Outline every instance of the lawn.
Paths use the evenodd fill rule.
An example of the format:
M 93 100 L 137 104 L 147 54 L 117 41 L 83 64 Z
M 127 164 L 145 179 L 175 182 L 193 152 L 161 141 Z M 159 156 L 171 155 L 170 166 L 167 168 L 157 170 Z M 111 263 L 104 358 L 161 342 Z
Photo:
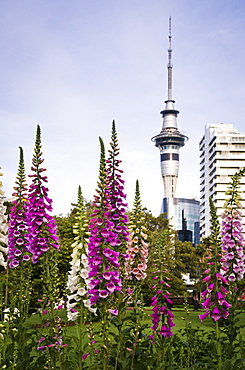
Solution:
M 175 316 L 173 320 L 175 324 L 175 327 L 173 327 L 173 333 L 175 333 L 181 329 L 186 329 L 186 322 L 190 323 L 192 328 L 199 328 L 203 330 L 210 331 L 214 328 L 214 324 L 212 318 L 208 317 L 202 322 L 200 321 L 199 316 L 200 314 L 204 313 L 204 310 L 194 311 L 189 309 L 188 316 L 183 308 L 177 308 L 172 310 L 174 316 Z M 245 339 L 245 310 L 241 310 L 239 316 L 238 316 L 241 327 L 242 325 L 241 332 L 242 338 Z M 143 322 L 151 326 L 151 316 L 150 316 L 152 312 L 150 307 L 146 307 L 145 310 Z M 77 331 L 74 322 L 69 322 L 67 329 L 67 334 L 76 336 Z M 40 321 L 39 315 L 34 315 L 28 320 L 30 324 L 36 326 Z M 65 322 L 66 312 L 65 310 L 60 310 L 59 314 L 63 322 Z M 95 321 L 94 325 L 97 326 L 98 325 Z M 130 309 L 127 314 L 130 315 Z
M 199 328 L 205 330 L 210 331 L 214 328 L 214 324 L 213 320 L 209 317 L 208 317 L 202 322 L 200 321 L 199 316 L 199 315 L 204 313 L 205 311 L 201 309 L 201 310 L 197 311 L 189 310 L 188 315 L 187 315 L 185 310 L 183 309 L 185 308 L 175 308 L 177 309 L 172 309 L 172 311 L 174 315 L 175 316 L 173 320 L 175 324 L 175 327 L 173 327 L 173 333 L 176 333 L 178 330 L 183 329 L 186 327 L 186 321 L 191 324 L 192 329 L 193 328 Z M 241 310 L 239 316 L 238 315 L 240 325 L 244 327 L 241 328 L 241 334 L 243 339 L 245 339 L 245 315 L 245 310 Z M 150 307 L 147 307 L 145 311 L 145 321 L 151 325 L 151 311 Z
M 192 307 L 187 313 L 183 308 L 173 308 L 174 320 L 175 325 L 173 329 L 174 336 L 166 342 L 172 357 L 166 357 L 166 361 L 172 361 L 176 364 L 179 360 L 186 362 L 187 356 L 189 361 L 207 361 L 207 354 L 210 361 L 216 361 L 215 332 L 213 331 L 211 335 L 207 335 L 214 329 L 214 322 L 209 316 L 202 323 L 198 317 L 205 310 L 193 311 Z M 61 318 L 61 321 L 64 325 L 63 340 L 68 346 L 64 348 L 64 357 L 68 361 L 72 361 L 76 358 L 80 344 L 78 340 L 79 332 L 79 322 L 66 322 L 66 310 L 59 310 L 58 314 Z M 151 325 L 151 315 L 152 311 L 150 307 L 145 307 L 143 316 L 141 320 L 142 327 L 145 323 L 147 327 L 143 332 L 143 344 L 142 349 L 139 344 L 137 347 L 137 356 L 143 349 L 144 353 L 142 356 L 149 356 L 150 360 L 154 360 L 157 353 L 157 345 L 153 349 L 148 336 L 152 334 Z M 37 330 L 36 334 L 38 338 L 45 335 L 46 329 L 39 333 L 40 316 L 34 313 L 28 321 L 28 324 Z M 95 335 L 92 339 L 96 341 L 96 347 L 99 348 L 103 340 L 100 334 L 101 322 L 93 322 L 93 331 Z M 106 335 L 111 338 L 112 355 L 116 353 L 115 345 L 117 346 L 115 339 L 118 334 L 116 327 L 111 325 Z M 245 310 L 239 312 L 239 322 L 241 326 L 241 334 L 244 341 L 245 338 L 245 329 L 243 326 L 245 322 Z M 88 338 L 84 329 L 83 331 L 85 335 L 82 340 L 82 354 L 89 352 L 88 348 Z M 85 358 L 83 364 L 89 367 L 90 361 L 93 365 L 97 355 L 92 352 L 92 355 Z M 125 330 L 126 336 L 126 340 L 122 337 L 123 348 L 127 351 L 129 342 L 128 340 L 130 333 Z M 237 343 L 237 359 L 240 360 L 243 346 Z M 211 369 L 211 367 L 203 367 L 202 362 L 195 369 Z M 133 310 L 128 309 L 127 313 L 128 319 L 133 314 Z M 126 325 L 127 328 L 131 326 L 131 320 L 127 320 Z M 126 351 L 125 358 L 128 360 L 131 353 Z M 188 325 L 189 335 L 188 337 L 185 330 Z M 226 360 L 226 353 L 224 349 L 224 360 Z M 136 361 L 142 361 L 140 355 Z M 134 335 L 133 323 L 132 330 L 133 334 L 130 338 Z M 243 367 L 236 367 L 240 370 Z M 183 369 L 188 367 L 179 367 Z M 191 329 L 199 329 L 198 331 Z M 227 347 L 227 339 L 226 341 L 226 349 Z M 139 367 L 134 368 L 139 370 Z

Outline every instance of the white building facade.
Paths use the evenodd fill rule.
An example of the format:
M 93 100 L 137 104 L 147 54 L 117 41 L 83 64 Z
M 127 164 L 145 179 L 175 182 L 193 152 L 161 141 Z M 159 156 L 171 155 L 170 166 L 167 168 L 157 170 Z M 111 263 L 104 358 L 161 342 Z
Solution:
M 205 132 L 199 144 L 200 158 L 200 238 L 210 236 L 210 223 L 209 198 L 211 197 L 217 210 L 217 215 L 221 216 L 227 195 L 225 194 L 231 181 L 231 178 L 236 172 L 245 167 L 245 134 L 240 134 L 236 128 L 231 124 L 207 124 L 205 128 Z M 242 199 L 241 203 L 244 210 L 243 224 L 245 225 L 245 178 L 242 178 L 240 191 Z

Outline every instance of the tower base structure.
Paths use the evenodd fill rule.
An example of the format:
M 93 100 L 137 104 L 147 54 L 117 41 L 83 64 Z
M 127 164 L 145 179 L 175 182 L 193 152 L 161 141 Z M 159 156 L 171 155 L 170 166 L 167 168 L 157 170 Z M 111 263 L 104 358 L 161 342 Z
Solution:
M 184 241 L 191 241 L 195 245 L 200 244 L 200 203 L 197 199 L 179 198 L 163 198 L 161 213 L 165 213 L 168 220 L 169 218 L 170 224 L 174 230 L 178 231 L 179 240 Z

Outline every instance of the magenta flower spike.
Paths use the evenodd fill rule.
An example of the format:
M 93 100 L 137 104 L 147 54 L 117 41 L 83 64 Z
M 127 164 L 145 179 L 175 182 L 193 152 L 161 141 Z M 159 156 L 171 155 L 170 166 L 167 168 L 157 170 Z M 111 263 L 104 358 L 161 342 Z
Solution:
M 20 263 L 25 262 L 30 260 L 30 256 L 28 240 L 28 228 L 27 224 L 28 202 L 26 179 L 24 161 L 23 149 L 20 147 L 19 165 L 18 169 L 17 178 L 14 189 L 12 205 L 10 212 L 9 219 L 8 242 L 8 264 L 10 268 L 14 268 L 18 267 Z
M 203 278 L 203 281 L 207 286 L 206 290 L 201 293 L 201 296 L 203 300 L 202 305 L 206 312 L 202 315 L 199 316 L 200 320 L 202 321 L 210 315 L 216 322 L 222 317 L 227 318 L 229 314 L 227 304 L 225 297 L 227 290 L 223 285 L 228 285 L 228 280 L 223 277 L 220 272 L 221 263 L 220 260 L 220 233 L 218 220 L 215 208 L 212 201 L 210 199 L 211 219 L 211 223 L 212 227 L 211 232 L 211 243 L 210 250 L 211 254 L 209 257 L 209 263 L 211 267 L 204 272 L 207 276 Z
M 43 162 L 41 148 L 41 130 L 39 124 L 37 126 L 35 146 L 31 169 L 34 173 L 28 176 L 32 178 L 32 182 L 29 189 L 28 200 L 28 223 L 29 245 L 29 250 L 32 254 L 32 262 L 37 263 L 42 254 L 48 251 L 51 248 L 59 249 L 58 237 L 56 233 L 56 226 L 54 218 L 48 213 L 52 211 L 52 201 L 48 196 L 48 188 L 46 187 L 47 177 L 43 173 L 47 170 L 41 166 Z
M 8 252 L 8 246 L 7 248 L 8 240 L 8 227 L 7 222 L 6 207 L 4 204 L 4 197 L 3 199 L 4 192 L 2 189 L 2 181 L 0 181 L 0 265 L 4 267 L 6 270 L 7 264 L 6 257 L 5 257 Z M 3 176 L 2 172 L 0 172 L 0 176 Z
M 105 159 L 105 150 L 103 141 L 100 137 L 101 152 L 99 178 L 97 193 L 94 197 L 93 206 L 93 210 L 89 226 L 90 235 L 89 239 L 88 248 L 89 273 L 90 285 L 89 293 L 91 305 L 96 304 L 98 300 L 102 302 L 109 296 L 122 289 L 122 282 L 120 277 L 122 264 L 121 261 L 124 260 L 122 252 L 127 241 L 129 233 L 127 225 L 128 219 L 126 212 L 126 207 L 124 189 L 123 184 L 124 182 L 121 177 L 122 170 L 118 169 L 121 161 L 117 159 L 119 152 L 114 120 L 112 124 L 111 150 L 109 150 L 109 157 L 107 161 Z
M 105 237 L 107 237 L 111 245 L 115 247 L 116 252 L 121 253 L 116 256 L 115 252 L 113 258 L 119 258 L 121 265 L 125 257 L 121 254 L 125 251 L 126 243 L 128 242 L 129 238 L 128 222 L 126 196 L 124 192 L 124 181 L 122 177 L 123 170 L 119 169 L 121 161 L 118 159 L 119 151 L 117 135 L 116 130 L 115 123 L 113 120 L 112 125 L 111 141 L 110 143 L 111 149 L 108 151 L 109 155 L 106 161 L 106 185 L 105 194 L 109 203 L 109 211 L 105 214 L 108 218 L 107 222 L 109 226 L 112 230 L 113 234 L 109 233 L 107 236 L 108 228 L 105 228 Z
M 170 284 L 165 281 L 169 281 L 169 277 L 166 275 L 168 271 L 165 268 L 164 262 L 165 254 L 165 244 L 167 244 L 171 238 L 171 235 L 169 234 L 169 230 L 165 230 L 156 246 L 155 258 L 155 271 L 152 272 L 157 276 L 154 276 L 154 284 L 152 288 L 155 292 L 154 296 L 151 299 L 151 303 L 153 314 L 151 315 L 152 319 L 152 324 L 151 328 L 153 333 L 150 337 L 153 341 L 156 336 L 162 336 L 168 338 L 172 337 L 172 327 L 175 326 L 173 320 L 174 316 L 168 307 L 172 304 L 171 298 L 170 297 L 171 295 L 167 289 L 172 287 Z
M 228 207 L 223 214 L 222 228 L 221 232 L 222 238 L 222 257 L 221 270 L 223 277 L 227 279 L 230 282 L 234 282 L 238 281 L 242 279 L 244 275 L 245 268 L 244 261 L 245 258 L 243 249 L 244 247 L 244 242 L 243 227 L 241 217 L 241 213 L 238 200 L 233 204 L 229 204 Z
M 221 236 L 222 248 L 221 269 L 221 273 L 225 279 L 227 279 L 232 286 L 234 291 L 238 281 L 244 277 L 245 270 L 245 266 L 244 262 L 245 258 L 244 251 L 244 237 L 242 220 L 239 185 L 241 177 L 245 175 L 245 169 L 243 169 L 236 173 L 233 177 L 227 193 L 231 197 L 226 201 L 225 210 L 222 216 L 222 225 Z

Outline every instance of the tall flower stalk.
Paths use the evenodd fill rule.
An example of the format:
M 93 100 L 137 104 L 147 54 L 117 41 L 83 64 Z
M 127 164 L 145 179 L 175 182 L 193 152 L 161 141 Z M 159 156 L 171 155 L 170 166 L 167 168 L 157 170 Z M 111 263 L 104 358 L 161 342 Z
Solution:
M 103 369 L 107 369 L 109 352 L 108 329 L 109 322 L 111 315 L 118 315 L 118 308 L 121 299 L 122 283 L 121 275 L 122 271 L 122 261 L 126 256 L 122 253 L 128 240 L 129 233 L 127 228 L 128 218 L 126 214 L 126 207 L 124 189 L 124 181 L 121 177 L 122 171 L 119 167 L 121 162 L 118 158 L 119 152 L 117 135 L 114 120 L 112 126 L 112 131 L 108 161 L 105 158 L 105 150 L 103 140 L 99 137 L 101 150 L 99 177 L 97 193 L 94 197 L 93 206 L 93 211 L 89 226 L 90 235 L 88 247 L 89 272 L 90 286 L 89 292 L 91 305 L 95 305 L 102 314 L 102 325 L 101 334 L 105 345 L 101 349 Z
M 9 346 L 8 352 L 13 351 L 15 364 L 20 363 L 25 366 L 28 362 L 25 356 L 27 345 L 27 339 L 29 335 L 26 323 L 28 316 L 30 300 L 31 265 L 28 241 L 27 218 L 28 207 L 26 179 L 23 150 L 20 146 L 19 151 L 19 162 L 17 175 L 14 189 L 12 205 L 9 216 L 8 245 L 8 264 L 9 268 L 8 275 L 8 296 L 9 305 L 8 309 L 9 323 L 10 327 L 16 330 L 8 333 L 12 338 L 12 342 L 16 342 L 16 348 Z
M 7 289 L 6 284 L 8 276 L 7 264 L 7 260 L 8 246 L 7 248 L 8 240 L 8 228 L 6 211 L 6 207 L 4 204 L 4 197 L 3 199 L 4 191 L 2 190 L 3 184 L 1 180 L 0 181 L 0 266 L 6 270 L 5 274 L 1 273 L 0 278 L 0 307 L 2 311 L 6 308 L 7 293 Z M 0 177 L 4 175 L 3 174 L 0 170 Z M 1 166 L 0 169 L 1 171 Z M 5 295 L 4 293 L 5 290 Z
M 34 173 L 28 176 L 32 178 L 32 182 L 29 189 L 28 200 L 29 201 L 28 218 L 29 249 L 32 254 L 32 262 L 37 263 L 40 257 L 51 248 L 59 249 L 58 238 L 56 234 L 56 226 L 54 218 L 48 213 L 52 211 L 52 201 L 48 196 L 49 189 L 46 186 L 48 177 L 43 174 L 47 170 L 41 166 L 43 162 L 41 148 L 42 148 L 41 141 L 41 130 L 39 124 L 37 126 L 35 146 L 31 170 Z
M 114 223 L 110 218 L 110 205 L 106 193 L 106 173 L 105 150 L 103 139 L 99 138 L 101 151 L 100 156 L 100 162 L 99 177 L 97 193 L 94 197 L 93 206 L 93 210 L 89 226 L 90 235 L 89 239 L 88 248 L 89 273 L 90 285 L 89 294 L 91 307 L 95 305 L 102 316 L 102 322 L 101 334 L 103 346 L 100 351 L 102 358 L 102 369 L 107 369 L 108 364 L 109 346 L 108 335 L 109 315 L 106 298 L 111 295 L 117 290 L 120 290 L 122 285 L 119 270 L 120 266 L 119 259 L 119 252 L 115 251 L 114 247 L 116 243 L 115 233 L 113 231 Z
M 41 306 L 42 327 L 41 332 L 44 326 L 48 327 L 48 333 L 40 337 L 38 349 L 40 352 L 44 351 L 44 356 L 46 356 L 48 365 L 55 368 L 60 349 L 64 345 L 62 342 L 62 329 L 60 323 L 60 318 L 56 315 L 55 304 L 59 298 L 57 286 L 57 253 L 59 249 L 58 237 L 56 233 L 56 226 L 54 218 L 48 213 L 52 211 L 52 200 L 48 197 L 47 178 L 43 173 L 47 170 L 42 167 L 43 159 L 42 160 L 41 130 L 39 125 L 37 125 L 34 153 L 32 161 L 31 173 L 32 182 L 29 189 L 28 200 L 28 222 L 29 250 L 32 255 L 32 262 L 35 264 L 40 262 L 41 278 L 43 292 L 40 300 Z
M 245 174 L 245 168 L 235 174 L 232 178 L 232 181 L 226 194 L 230 197 L 225 204 L 225 210 L 222 216 L 221 242 L 222 246 L 221 273 L 229 282 L 233 292 L 235 293 L 232 302 L 233 308 L 241 292 L 239 292 L 238 283 L 244 276 L 245 270 L 245 266 L 244 262 L 245 258 L 244 251 L 244 239 L 241 208 L 242 208 L 240 200 L 241 200 L 240 192 L 239 190 L 241 177 Z
M 144 213 L 142 208 L 141 199 L 138 179 L 136 183 L 135 197 L 132 211 L 130 214 L 130 220 L 129 224 L 130 238 L 129 242 L 127 244 L 126 254 L 128 255 L 125 264 L 125 275 L 126 279 L 133 280 L 134 282 L 144 280 L 146 277 L 146 273 L 148 258 L 148 249 L 146 229 L 144 225 L 145 219 Z
M 30 299 L 30 289 L 31 269 L 29 248 L 28 239 L 27 213 L 28 211 L 27 188 L 25 171 L 24 156 L 22 147 L 19 147 L 19 165 L 14 189 L 12 205 L 9 216 L 9 224 L 8 263 L 10 268 L 9 275 L 11 306 L 10 312 L 12 316 L 16 315 L 15 311 L 17 310 L 17 317 L 14 321 L 17 325 L 17 335 L 18 353 L 22 361 L 24 361 L 26 334 L 25 324 L 28 314 Z
M 23 150 L 20 146 L 19 166 L 16 183 L 15 181 L 14 193 L 12 194 L 14 198 L 10 212 L 9 219 L 9 232 L 8 255 L 8 263 L 10 268 L 17 268 L 20 264 L 20 271 L 22 271 L 22 265 L 26 262 L 30 260 L 29 246 L 28 241 L 28 228 L 27 223 L 28 201 L 27 188 L 25 170 Z
M 89 283 L 88 273 L 89 273 L 87 252 L 88 238 L 89 233 L 88 230 L 88 221 L 85 214 L 84 200 L 82 195 L 81 186 L 79 186 L 78 191 L 77 213 L 75 217 L 76 221 L 73 227 L 74 241 L 72 245 L 73 251 L 71 255 L 72 259 L 70 263 L 71 264 L 71 268 L 68 274 L 67 288 L 69 293 L 67 297 L 67 301 L 66 305 L 67 309 L 67 316 L 69 321 L 75 321 L 79 318 L 78 334 L 79 348 L 79 369 L 83 369 L 83 358 L 86 358 L 84 347 L 84 333 L 85 322 L 88 327 L 88 310 L 96 314 L 96 308 L 91 307 L 88 295 Z
M 7 265 L 6 256 L 8 252 L 7 243 L 8 245 L 8 228 L 7 221 L 6 208 L 4 205 L 4 200 L 3 198 L 4 192 L 2 189 L 3 184 L 1 180 L 0 181 L 0 265 L 6 269 Z M 0 172 L 0 177 L 4 175 Z M 1 171 L 1 166 L 0 169 Z
M 80 300 L 82 304 L 80 310 L 82 310 L 83 306 L 87 307 L 91 312 L 96 313 L 96 309 L 91 308 L 88 300 L 87 291 L 89 287 L 89 283 L 88 272 L 89 272 L 88 265 L 87 248 L 89 232 L 88 231 L 88 221 L 86 218 L 83 198 L 81 188 L 79 185 L 78 192 L 78 202 L 76 218 L 76 222 L 73 227 L 74 238 L 74 242 L 72 245 L 73 251 L 71 255 L 72 259 L 70 263 L 71 264 L 71 268 L 68 274 L 68 278 L 67 287 L 69 294 L 67 297 L 67 314 L 68 320 L 75 321 L 80 313 L 73 307 L 76 307 Z M 81 320 L 83 320 L 83 312 L 81 312 Z
M 119 152 L 115 128 L 115 124 L 113 123 L 112 133 L 111 150 L 109 150 L 109 159 L 105 162 L 105 152 L 104 143 L 100 137 L 101 150 L 100 167 L 97 195 L 94 196 L 92 217 L 90 221 L 89 230 L 91 234 L 89 239 L 88 252 L 90 272 L 89 271 L 90 285 L 91 289 L 89 291 L 91 303 L 92 305 L 98 302 L 102 302 L 109 296 L 121 291 L 122 285 L 120 274 L 121 265 L 120 260 L 122 256 L 120 252 L 128 239 L 128 231 L 127 226 L 128 218 L 126 214 L 126 210 L 125 195 L 123 191 L 123 185 L 124 181 L 121 178 L 121 170 L 118 168 L 121 161 L 116 158 Z
M 220 370 L 222 367 L 222 351 L 220 337 L 220 329 L 219 320 L 222 318 L 227 319 L 231 305 L 227 302 L 226 298 L 228 291 L 228 280 L 223 277 L 220 273 L 221 242 L 220 241 L 220 227 L 215 207 L 211 197 L 210 200 L 211 230 L 211 237 L 210 254 L 207 256 L 209 268 L 203 272 L 207 275 L 203 280 L 206 285 L 206 290 L 200 294 L 203 300 L 202 305 L 205 310 L 205 313 L 198 316 L 202 322 L 209 314 L 215 323 L 216 345 L 217 350 L 218 368 Z
M 151 314 L 152 320 L 152 334 L 150 337 L 156 348 L 158 365 L 160 369 L 164 368 L 164 359 L 167 343 L 167 339 L 173 336 L 172 329 L 175 325 L 173 321 L 174 316 L 169 307 L 172 303 L 169 289 L 171 286 L 169 283 L 170 278 L 168 276 L 167 261 L 171 255 L 171 251 L 173 252 L 174 248 L 173 244 L 172 235 L 167 228 L 160 237 L 158 242 L 155 247 L 153 265 L 154 267 L 152 272 L 153 274 L 154 285 L 152 287 L 154 294 L 151 300 L 151 304 L 153 313 Z
M 125 182 L 122 178 L 123 170 L 119 168 L 122 161 L 117 158 L 120 152 L 115 124 L 113 120 L 112 125 L 110 148 L 108 151 L 109 155 L 106 161 L 106 196 L 109 202 L 110 214 L 110 218 L 114 225 L 113 227 L 114 237 L 115 238 L 113 243 L 116 250 L 120 252 L 119 258 L 121 267 L 122 268 L 124 264 L 125 255 L 123 253 L 125 252 L 126 244 L 129 239 L 128 221 L 127 210 L 126 195 L 124 192 L 124 184 Z
M 241 289 L 238 283 L 244 276 L 244 242 L 243 229 L 241 219 L 241 209 L 239 189 L 240 181 L 245 172 L 245 168 L 232 176 L 232 181 L 226 193 L 229 197 L 224 206 L 225 210 L 222 216 L 222 228 L 220 233 L 218 220 L 213 202 L 210 199 L 211 219 L 212 228 L 211 239 L 212 243 L 211 250 L 212 254 L 208 257 L 209 259 L 210 268 L 206 270 L 207 275 L 203 280 L 207 285 L 207 289 L 201 294 L 205 300 L 202 304 L 205 309 L 205 314 L 199 316 L 202 321 L 210 314 L 215 322 L 218 362 L 218 369 L 222 369 L 222 358 L 220 332 L 219 322 L 221 318 L 226 319 L 224 325 L 224 332 L 226 332 L 229 342 L 227 350 L 228 356 L 231 359 L 236 353 L 237 335 L 240 329 L 236 325 L 236 312 L 238 299 L 241 294 Z
M 30 257 L 28 239 L 27 214 L 28 210 L 27 189 L 24 160 L 23 150 L 20 146 L 19 163 L 17 176 L 14 189 L 12 205 L 9 216 L 9 228 L 8 233 L 9 237 L 8 248 L 8 264 L 11 270 L 10 272 L 11 298 L 12 308 L 18 307 L 20 320 L 22 320 L 22 324 L 27 319 L 30 296 L 30 284 L 31 272 Z M 21 340 L 21 347 L 23 344 Z
M 236 351 L 237 339 L 240 328 L 236 325 L 238 312 L 236 312 L 238 303 L 242 293 L 243 288 L 239 282 L 243 279 L 245 271 L 244 239 L 241 208 L 240 183 L 241 178 L 245 173 L 245 169 L 242 169 L 233 176 L 227 192 L 228 199 L 225 203 L 225 209 L 222 216 L 221 239 L 222 252 L 221 261 L 221 269 L 220 273 L 229 283 L 229 290 L 227 298 L 231 306 L 227 324 L 225 328 L 229 341 L 228 352 L 230 359 Z
M 90 287 L 89 292 L 91 305 L 103 303 L 104 300 L 115 291 L 121 290 L 121 280 L 119 272 L 120 268 L 119 257 L 119 253 L 114 248 L 117 242 L 116 234 L 113 230 L 115 226 L 114 222 L 111 219 L 111 210 L 109 200 L 106 191 L 106 175 L 105 152 L 104 143 L 100 137 L 101 153 L 99 179 L 97 193 L 92 204 L 94 208 L 92 214 L 89 226 L 90 234 L 88 248 L 89 270 Z
M 145 226 L 145 216 L 143 211 L 139 186 L 139 181 L 136 180 L 135 196 L 132 210 L 129 217 L 129 225 L 130 239 L 127 243 L 125 265 L 125 276 L 129 298 L 129 303 L 133 304 L 133 312 L 131 316 L 131 319 L 133 343 L 131 355 L 131 368 L 133 370 L 136 353 L 140 344 L 142 332 L 141 325 L 143 318 L 143 311 L 142 282 L 146 277 L 146 273 L 148 258 L 147 230 Z
M 128 219 L 127 210 L 126 196 L 124 192 L 124 184 L 125 182 L 122 178 L 123 170 L 119 168 L 122 161 L 118 158 L 120 152 L 115 123 L 113 120 L 112 126 L 110 146 L 108 158 L 106 161 L 106 183 L 107 185 L 106 192 L 110 205 L 110 217 L 114 225 L 113 231 L 115 232 L 116 240 L 115 249 L 119 252 L 120 276 L 124 277 L 124 264 L 127 257 L 125 253 L 126 245 L 129 239 Z M 122 290 L 114 292 L 113 307 L 109 311 L 112 315 L 111 321 L 115 326 L 118 335 L 115 362 L 115 368 L 116 370 L 119 360 L 123 361 L 125 348 L 123 340 L 123 334 L 122 330 L 127 306 L 126 297 L 124 293 L 124 289 L 122 286 Z
M 0 267 L 1 272 L 0 277 L 0 308 L 1 312 L 4 312 L 7 306 L 7 295 L 8 291 L 7 288 L 8 278 L 7 259 L 8 247 L 7 249 L 8 239 L 8 228 L 7 221 L 6 208 L 4 204 L 4 199 L 3 197 L 5 192 L 2 190 L 3 184 L 1 180 L 0 181 Z M 1 342 L 0 357 L 0 366 L 5 365 L 6 353 L 8 340 L 8 336 L 6 331 L 1 331 L 1 338 L 2 344 Z M 3 176 L 0 166 L 0 178 Z M 1 324 L 2 328 L 4 326 Z M 5 270 L 3 273 L 3 269 Z

